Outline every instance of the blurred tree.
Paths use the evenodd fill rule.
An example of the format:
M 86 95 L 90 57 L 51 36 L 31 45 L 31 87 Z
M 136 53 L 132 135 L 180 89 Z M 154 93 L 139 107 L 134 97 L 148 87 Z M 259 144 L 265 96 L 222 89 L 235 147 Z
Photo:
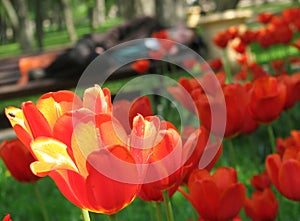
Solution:
M 155 7 L 156 17 L 166 25 L 170 26 L 178 24 L 184 22 L 185 16 L 186 1 L 184 0 L 155 0 Z
M 72 12 L 72 7 L 71 9 L 70 1 L 68 0 L 60 0 L 64 15 L 66 27 L 69 35 L 70 43 L 73 44 L 77 41 L 77 36 L 75 28 L 74 23 Z
M 88 10 L 87 11 L 90 23 L 90 26 L 92 30 L 94 30 L 100 26 L 105 20 L 106 16 L 106 7 L 105 0 L 88 0 L 87 3 Z
M 157 0 L 153 1 L 145 0 L 126 0 L 128 1 L 117 0 L 117 4 L 119 11 L 120 16 L 126 19 L 130 19 L 139 16 L 145 15 L 156 16 L 160 21 L 166 25 L 174 25 L 183 22 L 185 17 L 185 0 Z
M 240 0 L 214 0 L 216 6 L 215 11 L 224 11 L 230 9 L 235 9 L 237 6 Z
M 155 14 L 155 1 L 143 0 L 137 0 L 136 3 L 136 9 L 137 15 L 141 16 L 144 15 L 154 16 Z
M 138 0 L 126 0 L 128 1 L 120 0 L 116 0 L 116 1 L 118 8 L 120 16 L 124 18 L 125 19 L 130 19 L 136 17 L 136 1 Z
M 11 1 L 7 0 L 1 0 L 2 3 L 10 20 L 12 26 L 15 33 L 16 33 L 18 41 L 20 45 L 20 49 L 24 52 L 28 52 L 32 51 L 33 47 L 34 38 L 33 37 L 33 30 L 31 25 L 31 21 L 29 15 L 28 6 L 28 2 L 25 0 L 15 0 L 13 5 Z
M 95 4 L 94 9 L 92 15 L 93 13 L 92 23 L 92 27 L 95 28 L 99 27 L 105 20 L 105 0 L 95 0 Z
M 41 51 L 43 50 L 43 20 L 42 5 L 42 1 L 38 0 L 35 0 L 35 18 L 36 30 L 36 34 L 38 50 Z

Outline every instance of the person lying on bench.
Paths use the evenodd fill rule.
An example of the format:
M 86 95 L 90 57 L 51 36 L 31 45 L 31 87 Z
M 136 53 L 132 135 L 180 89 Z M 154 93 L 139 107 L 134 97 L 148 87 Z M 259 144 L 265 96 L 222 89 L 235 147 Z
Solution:
M 30 80 L 45 78 L 78 78 L 89 64 L 100 54 L 106 50 L 121 43 L 132 40 L 137 39 L 152 37 L 153 34 L 165 29 L 169 39 L 185 45 L 197 52 L 201 54 L 200 50 L 205 50 L 206 46 L 201 37 L 194 30 L 190 29 L 183 25 L 179 25 L 176 27 L 166 29 L 158 20 L 153 17 L 145 16 L 126 21 L 122 24 L 115 26 L 105 33 L 94 33 L 88 34 L 78 41 L 74 47 L 66 50 L 62 53 L 49 65 L 46 68 L 30 70 L 29 75 Z

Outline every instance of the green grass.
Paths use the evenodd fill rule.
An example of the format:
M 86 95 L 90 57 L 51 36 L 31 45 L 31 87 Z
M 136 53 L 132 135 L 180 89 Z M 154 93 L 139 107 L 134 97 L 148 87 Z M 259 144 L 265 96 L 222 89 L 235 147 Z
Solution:
M 72 45 L 69 40 L 67 31 L 66 30 L 60 31 L 52 30 L 48 30 L 50 31 L 45 31 L 43 39 L 44 49 L 45 50 L 53 49 L 58 48 L 64 48 Z M 0 45 L 0 58 L 2 57 L 6 57 L 20 55 L 21 53 L 18 43 L 9 43 L 11 44 Z M 100 27 L 93 31 L 93 32 L 102 33 L 106 31 L 110 28 L 118 24 L 122 21 L 119 17 L 114 19 L 110 19 L 106 21 Z M 76 25 L 76 32 L 78 36 L 78 38 L 82 37 L 85 34 L 87 34 L 91 32 L 90 27 L 85 23 L 81 24 Z

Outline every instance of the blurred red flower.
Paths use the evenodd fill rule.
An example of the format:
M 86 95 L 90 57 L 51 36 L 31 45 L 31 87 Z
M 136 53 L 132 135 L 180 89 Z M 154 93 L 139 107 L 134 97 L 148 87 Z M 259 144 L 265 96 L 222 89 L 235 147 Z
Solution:
M 273 13 L 265 12 L 263 13 L 258 14 L 257 19 L 260 23 L 267 24 L 271 21 L 274 16 L 274 15 Z
M 290 136 L 283 139 L 284 138 L 277 138 L 276 141 L 277 153 L 282 157 L 286 149 L 292 147 L 300 147 L 300 131 L 296 130 L 291 130 L 290 132 Z
M 244 123 L 245 113 L 247 109 L 246 105 L 247 100 L 247 94 L 243 86 L 239 84 L 227 84 L 222 86 L 223 95 L 225 99 L 225 105 L 221 102 L 219 95 L 212 96 L 203 94 L 199 94 L 196 98 L 194 95 L 194 101 L 195 101 L 201 123 L 204 126 L 209 130 L 211 130 L 211 105 L 214 105 L 217 111 L 222 111 L 226 106 L 226 124 L 224 137 L 229 138 L 235 136 L 240 133 Z M 212 131 L 212 133 L 219 134 L 219 131 Z
M 262 191 L 257 191 L 253 193 L 250 199 L 247 198 L 245 202 L 245 211 L 246 215 L 254 221 L 259 221 L 266 220 L 270 221 L 275 220 L 277 215 L 278 209 L 278 202 L 276 199 L 274 194 L 271 189 L 268 188 Z
M 165 30 L 160 30 L 162 31 L 153 32 L 152 35 L 153 38 L 163 39 L 167 39 L 168 37 L 168 32 Z
M 219 71 L 223 66 L 223 64 L 221 58 L 216 58 L 214 59 L 213 59 L 209 61 L 208 62 L 209 66 L 214 70 L 212 71 Z
M 253 187 L 255 187 L 255 189 L 259 191 L 263 191 L 263 190 L 271 187 L 272 183 L 268 175 L 267 171 L 264 171 L 260 174 L 255 175 L 251 178 L 250 182 Z
M 228 27 L 225 32 L 228 36 L 230 38 L 228 39 L 233 39 L 238 36 L 239 32 L 239 31 L 238 27 L 234 26 L 230 26 L 232 27 Z
M 299 175 L 300 171 L 300 165 L 299 148 L 292 147 L 286 149 L 282 157 L 278 154 L 272 154 L 267 156 L 266 161 L 266 165 L 267 171 L 272 182 L 276 188 L 282 195 L 291 200 L 300 201 L 300 191 L 299 187 L 300 183 L 300 179 Z
M 13 177 L 20 182 L 36 182 L 41 177 L 36 176 L 31 172 L 30 168 L 30 164 L 35 161 L 35 160 L 32 155 L 23 143 L 18 139 L 13 139 L 15 140 L 9 140 L 11 141 L 5 140 L 0 146 L 0 156 Z
M 138 73 L 144 73 L 148 71 L 150 66 L 150 61 L 147 59 L 140 59 L 142 60 L 138 60 L 132 63 L 131 65 L 132 69 Z
M 284 109 L 288 109 L 293 107 L 295 104 L 300 98 L 300 92 L 299 94 L 300 88 L 300 73 L 295 73 L 291 75 L 284 74 L 277 77 L 279 81 L 283 82 L 286 86 L 286 99 L 284 107 Z
M 232 48 L 238 53 L 242 54 L 246 52 L 246 45 L 242 40 L 238 39 L 236 40 L 234 40 L 231 45 Z
M 191 128 L 186 129 L 190 132 L 189 135 L 184 141 L 183 149 L 193 149 L 193 151 L 190 151 L 191 153 L 188 159 L 185 163 L 183 169 L 183 182 L 185 185 L 188 181 L 188 179 L 193 170 L 197 169 L 199 166 L 200 160 L 205 150 L 206 151 L 216 154 L 211 157 L 210 161 L 205 167 L 206 170 L 210 171 L 216 163 L 222 154 L 222 150 L 223 150 L 222 144 L 214 143 L 209 139 L 209 132 L 205 127 L 201 126 L 199 129 L 193 128 L 193 132 Z
M 249 108 L 249 112 L 251 117 L 258 122 L 267 124 L 272 122 L 278 118 L 283 110 L 286 99 L 286 86 L 274 77 L 262 77 L 254 81 L 250 99 Z
M 230 39 L 230 35 L 228 33 L 224 32 L 218 32 L 213 38 L 213 40 L 214 44 L 221 48 L 225 48 L 227 45 Z
M 237 175 L 236 171 L 232 168 L 222 167 L 218 167 L 212 176 L 207 170 L 199 170 L 201 169 L 194 170 L 190 177 L 188 182 L 188 186 L 189 194 L 184 194 L 198 212 L 202 219 L 206 220 L 215 221 L 223 221 L 230 220 L 237 216 L 244 204 L 246 196 L 246 190 L 245 186 L 241 183 L 237 181 Z
M 7 214 L 3 219 L 2 221 L 12 221 L 10 217 L 10 214 Z

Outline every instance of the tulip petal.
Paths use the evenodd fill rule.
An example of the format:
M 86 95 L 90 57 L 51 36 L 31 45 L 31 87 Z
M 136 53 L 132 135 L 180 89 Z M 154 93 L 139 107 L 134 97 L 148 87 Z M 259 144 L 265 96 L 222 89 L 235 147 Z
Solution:
M 152 109 L 151 102 L 149 98 L 150 97 L 145 96 L 137 98 L 133 101 L 131 107 L 129 111 L 129 118 L 130 126 L 132 123 L 134 118 L 137 114 L 141 114 L 144 117 L 148 116 L 152 116 L 154 115 Z
M 238 182 L 237 181 L 237 175 L 236 171 L 232 168 L 221 167 L 217 169 L 213 175 L 213 179 L 221 192 L 222 192 L 234 183 Z
M 189 188 L 190 194 L 192 201 L 191 203 L 193 204 L 195 208 L 201 216 L 203 218 L 209 220 L 217 220 L 213 218 L 215 217 L 216 219 L 218 213 L 217 206 L 219 202 L 220 198 L 220 193 L 216 185 L 213 180 L 209 179 L 207 179 L 200 181 L 196 181 L 195 185 L 191 188 Z
M 86 194 L 86 192 L 85 179 L 77 173 L 69 170 L 61 170 L 57 171 L 53 171 L 49 173 L 49 175 L 53 180 L 56 184 L 60 192 L 72 203 L 78 207 L 81 208 L 85 209 L 86 207 L 91 208 L 88 203 L 86 197 L 84 200 L 84 194 Z M 80 188 L 82 189 L 79 191 L 80 195 L 79 193 L 78 195 L 78 191 L 74 191 L 74 188 Z
M 110 113 L 112 109 L 111 98 L 110 92 L 108 88 L 100 89 L 102 88 L 98 85 L 94 85 L 96 86 L 89 88 L 85 90 L 83 97 L 83 106 L 88 109 L 97 114 L 104 113 Z
M 90 121 L 86 123 L 84 122 L 80 122 L 75 126 L 72 138 L 72 143 L 76 142 L 81 151 L 86 157 L 92 152 L 97 149 L 101 148 L 100 144 L 98 141 L 97 133 L 96 128 L 94 122 Z
M 76 166 L 68 154 L 66 150 L 67 146 L 60 142 L 51 138 L 46 138 L 42 137 L 35 140 L 31 143 L 32 150 L 34 153 L 38 161 L 31 164 L 31 169 L 33 173 L 39 176 L 47 176 L 50 171 L 61 170 L 71 170 L 77 172 L 79 171 Z
M 89 189 L 88 194 L 89 199 L 92 205 L 95 205 L 96 211 L 102 213 L 111 214 L 115 213 L 123 208 L 129 204 L 133 201 L 138 191 L 140 185 L 127 183 L 118 180 L 117 178 L 120 178 L 129 176 L 129 178 L 136 179 L 137 174 L 137 170 L 133 159 L 128 150 L 124 147 L 116 145 L 118 146 L 113 146 L 107 149 L 102 149 L 95 151 L 90 155 L 88 159 L 87 168 L 89 172 L 86 183 L 87 187 L 85 188 Z M 115 174 L 107 174 L 110 176 L 105 176 L 101 171 L 106 167 L 105 171 L 109 173 L 110 172 Z M 126 162 L 130 164 L 127 168 Z M 112 155 L 108 154 L 112 152 Z M 120 162 L 124 160 L 124 163 Z M 117 161 L 112 160 L 116 159 Z
M 32 102 L 24 102 L 22 105 L 22 109 L 28 125 L 31 131 L 33 137 L 36 138 L 40 136 L 51 137 L 52 133 L 51 129 L 46 119 L 43 115 L 36 107 Z
M 300 199 L 300 188 L 299 190 L 300 182 L 300 176 L 299 178 L 300 170 L 300 163 L 296 160 L 291 159 L 289 160 L 288 160 L 283 163 L 279 173 L 279 181 L 281 190 L 285 197 L 286 197 L 292 200 L 299 201 Z
M 97 130 L 97 133 L 100 138 L 101 144 L 104 148 L 104 146 L 114 144 L 127 145 L 128 141 L 128 137 L 127 133 L 123 127 L 118 120 L 114 118 L 107 114 L 99 114 L 95 116 L 95 122 Z
M 281 165 L 281 163 L 280 156 L 277 154 L 270 154 L 272 155 L 268 155 L 266 159 L 266 168 L 269 176 L 272 182 L 276 188 L 280 191 L 281 189 L 279 183 L 279 169 Z
M 25 118 L 22 110 L 21 109 L 10 106 L 10 107 L 5 108 L 5 112 L 6 116 L 10 122 L 13 128 L 16 125 L 21 125 L 24 129 L 25 127 Z
M 60 91 L 56 92 L 50 92 L 46 94 L 43 95 L 37 102 L 36 106 L 45 117 L 47 120 L 52 129 L 54 125 L 58 117 L 59 117 L 65 113 L 65 112 L 70 111 L 73 109 L 77 109 L 81 107 L 82 103 L 80 99 L 77 95 L 70 91 Z
M 221 196 L 219 203 L 215 212 L 219 215 L 217 220 L 230 220 L 237 216 L 239 212 L 243 206 L 246 198 L 246 189 L 244 185 L 240 183 L 235 183 L 225 190 Z

